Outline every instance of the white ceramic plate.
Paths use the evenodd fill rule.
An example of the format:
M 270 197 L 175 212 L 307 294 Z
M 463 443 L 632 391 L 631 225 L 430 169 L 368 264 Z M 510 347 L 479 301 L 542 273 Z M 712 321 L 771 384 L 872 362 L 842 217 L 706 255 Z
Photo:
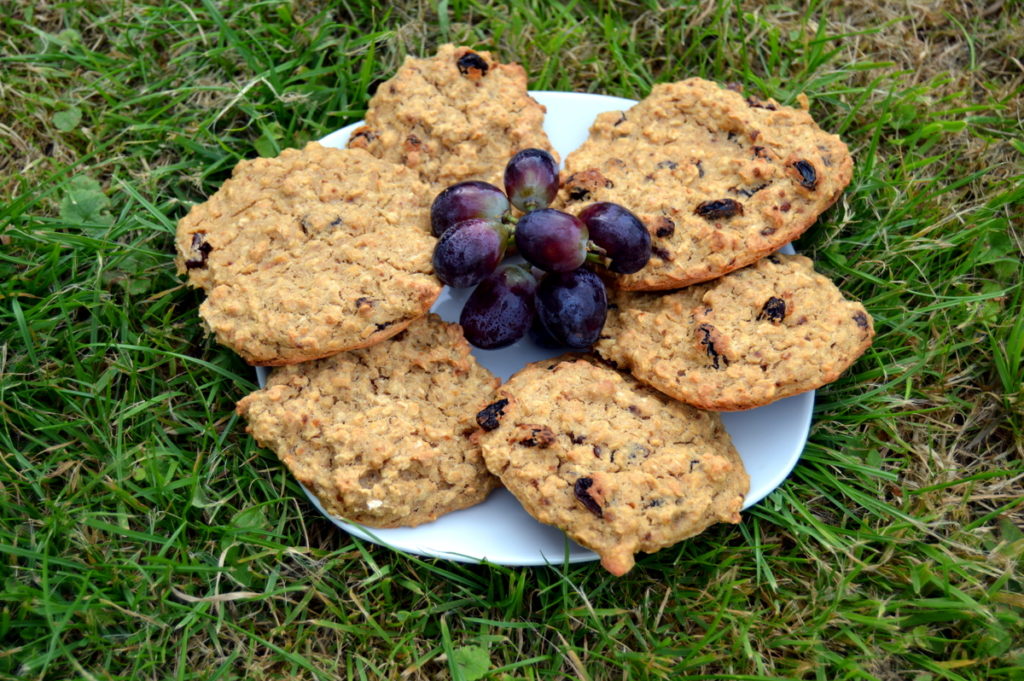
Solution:
M 560 530 L 539 523 L 526 513 L 507 489 L 498 489 L 477 506 L 445 515 L 436 521 L 415 528 L 371 529 L 347 523 L 327 513 L 307 489 L 307 494 L 316 507 L 342 529 L 364 539 L 410 553 L 467 562 L 485 561 L 506 565 L 535 565 L 596 560 L 598 555 L 568 540 Z M 808 434 L 815 393 L 809 392 L 750 411 L 723 414 L 724 422 L 750 474 L 751 486 L 744 508 L 754 505 L 781 484 L 798 461 Z M 548 109 L 544 127 L 552 143 L 563 158 L 583 142 L 596 115 L 609 110 L 624 110 L 636 103 L 632 100 L 600 95 L 558 92 L 532 92 L 533 97 Z M 473 349 L 479 362 L 504 380 L 527 363 L 557 356 L 561 351 L 546 350 L 525 339 L 507 348 L 493 351 Z M 470 290 L 450 290 L 446 286 L 432 310 L 449 322 L 457 322 L 462 305 Z M 323 137 L 321 144 L 342 148 L 360 121 Z M 260 386 L 264 386 L 268 371 L 261 367 L 256 369 Z

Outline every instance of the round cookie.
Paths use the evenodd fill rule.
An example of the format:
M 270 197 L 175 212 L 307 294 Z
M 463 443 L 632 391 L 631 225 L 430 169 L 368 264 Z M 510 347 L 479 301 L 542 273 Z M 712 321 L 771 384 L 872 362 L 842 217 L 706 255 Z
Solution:
M 818 387 L 833 381 L 869 347 L 874 333 L 871 318 L 860 303 L 847 300 L 830 280 L 814 271 L 812 261 L 804 256 L 775 254 L 714 281 L 669 293 L 617 293 L 610 302 L 608 319 L 595 349 L 600 355 L 632 373 L 643 382 L 679 400 L 708 410 L 731 411 L 753 408 Z
M 446 44 L 431 58 L 407 57 L 395 76 L 379 85 L 370 101 L 363 126 L 351 135 L 349 146 L 365 148 L 375 156 L 414 168 L 426 182 L 432 185 L 434 194 L 449 185 L 468 179 L 487 181 L 501 187 L 505 165 L 516 152 L 525 148 L 542 148 L 557 156 L 542 127 L 546 109 L 528 95 L 526 71 L 518 64 L 501 64 L 488 52 Z
M 427 312 L 442 290 L 432 271 L 431 256 L 434 240 L 429 233 L 429 191 L 410 169 L 377 159 L 364 151 L 328 149 L 314 142 L 301 150 L 287 149 L 280 156 L 239 162 L 232 175 L 209 200 L 196 206 L 177 224 L 177 271 L 187 274 L 190 285 L 203 288 L 207 295 L 199 314 L 218 340 L 253 364 L 282 365 L 328 356 L 344 350 L 368 346 L 394 335 Z
M 274 450 L 300 483 L 314 493 L 328 513 L 372 527 L 414 526 L 435 519 L 445 513 L 479 503 L 498 483 L 487 471 L 474 438 L 474 415 L 492 396 L 498 380 L 476 363 L 458 325 L 446 324 L 433 314 L 414 322 L 399 336 L 365 349 L 342 353 L 326 359 L 275 369 L 266 387 L 240 400 L 236 410 L 249 421 L 248 430 L 261 444 Z
M 634 378 L 580 357 L 529 364 L 498 390 L 498 399 L 477 415 L 483 431 L 480 440 L 487 466 L 538 521 L 558 527 L 579 543 L 597 552 L 606 570 L 620 576 L 633 567 L 635 552 L 653 552 L 699 533 L 715 522 L 737 522 L 750 479 L 718 415 L 690 408 L 638 383 Z
M 652 257 L 645 269 L 616 279 L 618 287 L 628 290 L 667 290 L 709 280 L 751 263 L 786 244 L 802 233 L 835 201 L 852 177 L 852 160 L 845 145 L 837 136 L 823 132 L 806 111 L 783 106 L 771 100 L 760 101 L 698 78 L 654 86 L 649 96 L 627 111 L 599 114 L 585 143 L 566 158 L 560 202 L 574 214 L 595 200 L 619 203 L 638 215 L 652 235 Z

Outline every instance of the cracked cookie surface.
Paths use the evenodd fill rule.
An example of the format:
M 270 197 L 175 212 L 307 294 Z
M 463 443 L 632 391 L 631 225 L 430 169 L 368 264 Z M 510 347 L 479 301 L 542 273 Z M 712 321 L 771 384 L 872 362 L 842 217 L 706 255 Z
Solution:
M 279 368 L 272 372 L 267 387 L 241 399 L 236 410 L 248 420 L 248 431 L 263 445 L 273 450 L 301 483 L 314 493 L 328 513 L 372 527 L 413 526 L 436 519 L 442 514 L 479 503 L 497 484 L 497 479 L 488 473 L 473 435 L 476 429 L 475 414 L 491 399 L 498 380 L 476 363 L 458 325 L 445 323 L 433 314 L 412 323 L 401 335 L 368 348 L 342 353 L 322 360 Z
M 642 271 L 616 278 L 618 287 L 629 290 L 667 290 L 709 280 L 751 263 L 798 237 L 835 201 L 852 177 L 852 160 L 845 145 L 837 136 L 823 132 L 805 110 L 783 106 L 772 100 L 761 101 L 698 78 L 654 86 L 649 96 L 627 111 L 599 114 L 585 143 L 566 158 L 559 201 L 569 212 L 577 212 L 593 201 L 611 201 L 625 206 L 643 220 L 652 238 L 652 260 Z
M 449 185 L 465 180 L 484 180 L 502 188 L 504 166 L 518 150 L 531 147 L 545 149 L 557 157 L 543 128 L 545 108 L 528 95 L 526 71 L 518 64 L 501 64 L 488 52 L 448 44 L 440 47 L 433 58 L 407 57 L 395 76 L 379 85 L 369 103 L 364 126 L 353 132 L 348 146 L 365 148 L 375 156 L 414 168 L 432 187 L 434 194 Z
M 480 439 L 486 463 L 535 519 L 564 530 L 573 540 L 599 553 L 603 567 L 618 576 L 633 568 L 636 552 L 653 552 L 699 533 L 715 522 L 737 523 L 750 478 L 718 415 L 673 401 L 622 373 L 583 358 L 572 357 L 529 364 L 499 388 L 497 398 L 477 419 L 483 429 Z
M 829 279 L 814 271 L 812 261 L 804 256 L 775 254 L 714 281 L 669 293 L 616 292 L 610 301 L 608 319 L 595 349 L 601 356 L 628 370 L 643 382 L 679 400 L 708 410 L 731 411 L 753 408 L 833 382 L 868 348 L 874 335 L 872 319 L 861 303 L 847 300 Z
M 282 365 L 324 357 L 345 350 L 368 346 L 394 335 L 427 312 L 441 291 L 430 264 L 434 240 L 429 233 L 429 190 L 408 168 L 376 159 L 365 151 L 329 149 L 313 142 L 301 150 L 287 149 L 277 157 L 242 161 L 219 190 L 178 222 L 176 243 L 178 273 L 187 273 L 190 285 L 203 288 L 207 295 L 199 314 L 218 340 L 253 364 Z

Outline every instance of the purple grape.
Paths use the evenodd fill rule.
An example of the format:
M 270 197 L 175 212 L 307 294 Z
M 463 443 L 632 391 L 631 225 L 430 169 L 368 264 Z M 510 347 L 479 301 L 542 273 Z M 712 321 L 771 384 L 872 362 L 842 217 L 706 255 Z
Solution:
M 455 224 L 471 218 L 481 218 L 499 222 L 508 213 L 510 206 L 508 199 L 498 187 L 482 181 L 467 181 L 450 186 L 438 194 L 431 207 L 431 225 L 433 236 L 440 237 L 449 228 Z
M 539 315 L 535 315 L 528 332 L 528 336 L 535 344 L 542 348 L 551 349 L 562 348 L 563 344 L 559 341 L 551 336 L 540 320 Z
M 590 205 L 577 215 L 587 228 L 590 238 L 595 244 L 603 249 L 611 261 L 609 267 L 611 271 L 624 274 L 635 273 L 645 266 L 651 257 L 651 235 L 641 221 L 631 212 L 618 204 L 607 202 L 599 202 Z
M 436 243 L 433 255 L 433 265 L 435 273 L 442 282 L 456 288 L 471 286 L 478 283 L 495 270 L 504 255 L 505 245 L 505 231 L 502 226 L 485 219 L 473 218 L 456 223 L 447 230 Z
M 550 336 L 564 345 L 574 349 L 584 349 L 596 342 L 605 323 L 607 311 L 607 300 L 604 282 L 593 272 L 586 269 L 578 269 L 571 272 L 545 274 L 537 288 L 536 299 L 537 315 Z
M 551 154 L 541 149 L 529 148 L 517 152 L 507 164 L 504 174 L 504 183 L 507 195 L 515 207 L 524 212 L 548 207 L 557 193 L 559 187 L 558 166 Z
M 575 216 L 553 209 L 541 209 L 528 212 L 519 219 L 515 231 L 515 243 L 520 254 L 532 264 L 546 271 L 567 272 L 578 268 L 585 262 L 587 253 L 588 232 L 586 226 Z
M 462 310 L 459 322 L 463 328 L 466 339 L 474 346 L 484 349 L 496 349 L 512 344 L 524 336 L 530 326 L 535 310 L 534 297 L 537 286 L 536 279 L 523 266 L 507 265 L 501 267 L 483 280 L 468 298 Z

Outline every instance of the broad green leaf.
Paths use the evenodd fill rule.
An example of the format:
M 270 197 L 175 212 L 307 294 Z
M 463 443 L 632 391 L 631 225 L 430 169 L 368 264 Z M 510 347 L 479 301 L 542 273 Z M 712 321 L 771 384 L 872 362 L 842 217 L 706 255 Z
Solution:
M 76 176 L 70 181 L 60 207 L 60 217 L 67 222 L 76 224 L 89 223 L 108 225 L 113 222 L 113 217 L 107 212 L 110 202 L 97 181 L 89 176 Z
M 454 661 L 466 681 L 476 681 L 484 677 L 490 668 L 491 663 L 488 651 L 484 646 L 462 646 L 453 650 Z
M 80 123 L 82 116 L 82 111 L 76 107 L 71 108 L 58 112 L 53 115 L 53 123 L 61 132 L 68 132 L 76 128 Z
M 263 510 L 260 506 L 254 506 L 240 510 L 234 515 L 231 521 L 231 525 L 240 529 L 255 530 L 260 530 L 266 528 L 267 524 L 266 516 Z

